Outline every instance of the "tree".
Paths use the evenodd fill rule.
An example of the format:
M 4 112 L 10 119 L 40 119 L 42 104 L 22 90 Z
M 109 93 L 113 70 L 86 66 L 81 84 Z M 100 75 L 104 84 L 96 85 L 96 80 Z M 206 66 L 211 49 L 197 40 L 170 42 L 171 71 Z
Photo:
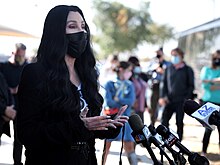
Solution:
M 166 25 L 158 25 L 154 23 L 148 11 L 150 3 L 144 1 L 139 10 L 137 10 L 127 7 L 122 4 L 118 2 L 108 2 L 101 0 L 93 0 L 93 4 L 96 12 L 95 16 L 93 20 L 97 28 L 97 33 L 94 37 L 94 42 L 98 44 L 104 54 L 124 52 L 127 51 L 132 51 L 136 49 L 138 45 L 147 42 L 147 43 L 156 44 L 162 45 L 166 40 L 170 39 L 173 35 L 173 28 L 169 27 Z

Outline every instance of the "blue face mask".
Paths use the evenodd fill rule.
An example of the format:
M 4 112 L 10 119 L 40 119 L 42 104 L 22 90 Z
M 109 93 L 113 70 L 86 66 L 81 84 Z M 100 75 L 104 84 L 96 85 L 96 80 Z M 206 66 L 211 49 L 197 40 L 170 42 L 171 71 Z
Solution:
M 134 67 L 133 73 L 134 72 L 136 74 L 140 74 L 141 72 L 141 68 L 138 66 Z
M 175 65 L 176 64 L 180 63 L 181 61 L 180 57 L 178 56 L 172 56 L 171 59 L 171 63 Z

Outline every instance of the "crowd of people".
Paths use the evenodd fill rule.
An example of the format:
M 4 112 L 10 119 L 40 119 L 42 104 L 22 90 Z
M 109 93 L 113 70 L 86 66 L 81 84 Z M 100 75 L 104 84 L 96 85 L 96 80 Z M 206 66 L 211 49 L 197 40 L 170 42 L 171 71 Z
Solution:
M 21 158 L 23 146 L 25 147 L 25 165 L 41 165 L 80 164 L 93 165 L 98 164 L 95 152 L 95 138 L 105 139 L 102 160 L 102 165 L 106 163 L 112 141 L 123 141 L 122 146 L 131 165 L 138 165 L 138 160 L 135 150 L 136 144 L 131 134 L 132 130 L 127 121 L 132 114 L 138 114 L 144 123 L 144 113 L 149 112 L 152 126 L 158 122 L 169 128 L 169 121 L 175 112 L 178 138 L 182 141 L 184 133 L 184 116 L 183 105 L 185 100 L 192 99 L 192 95 L 195 88 L 195 84 L 193 68 L 184 61 L 184 50 L 175 47 L 170 54 L 171 60 L 167 60 L 161 46 L 155 53 L 156 68 L 144 73 L 139 58 L 133 55 L 126 60 L 120 60 L 119 55 L 113 55 L 107 61 L 106 69 L 99 75 L 91 45 L 89 27 L 80 8 L 73 6 L 59 5 L 50 10 L 45 20 L 43 32 L 36 58 L 36 62 L 28 63 L 25 56 L 26 46 L 22 43 L 15 44 L 15 50 L 8 61 L 0 64 L 0 137 L 3 133 L 10 136 L 10 129 L 9 122 L 13 121 L 14 138 L 13 149 L 13 155 L 14 165 L 23 165 Z M 202 87 L 204 91 L 200 105 L 210 102 L 220 106 L 220 49 L 212 54 L 211 66 L 204 66 L 201 71 Z M 210 129 L 205 129 L 202 150 L 204 156 L 206 153 L 211 133 Z M 163 108 L 162 119 L 158 121 L 158 110 Z M 151 94 L 148 99 L 147 89 L 151 90 Z M 104 90 L 100 95 L 100 89 Z

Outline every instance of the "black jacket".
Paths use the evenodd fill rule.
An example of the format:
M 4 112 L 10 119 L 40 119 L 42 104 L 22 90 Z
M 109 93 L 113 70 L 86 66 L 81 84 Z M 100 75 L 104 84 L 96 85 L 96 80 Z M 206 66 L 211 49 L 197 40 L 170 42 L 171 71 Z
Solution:
M 160 97 L 166 97 L 171 102 L 181 102 L 185 100 L 186 99 L 191 99 L 193 91 L 194 91 L 194 73 L 191 67 L 187 65 L 185 65 L 181 68 L 177 69 L 172 65 L 165 70 L 165 71 L 163 79 L 161 84 L 160 85 L 161 90 L 160 91 Z
M 73 93 L 73 102 L 71 108 L 63 107 L 58 108 L 50 101 L 48 101 L 47 90 L 45 83 L 47 79 L 47 75 L 43 66 L 37 62 L 33 64 L 29 64 L 24 68 L 19 86 L 18 92 L 19 112 L 17 116 L 17 122 L 18 138 L 25 147 L 26 149 L 25 153 L 26 157 L 26 165 L 70 165 L 74 164 L 79 165 L 96 165 L 97 163 L 95 152 L 95 138 L 115 138 L 119 133 L 121 128 L 105 131 L 89 131 L 85 126 L 79 116 L 80 110 L 74 106 L 79 100 L 79 95 L 77 89 L 73 84 L 70 89 Z M 70 149 L 77 142 L 84 142 L 89 143 L 85 150 Z M 94 116 L 93 109 L 89 109 L 89 115 Z M 99 115 L 101 108 L 98 112 Z M 92 108 L 92 105 L 88 106 Z M 87 155 L 89 159 L 86 159 Z
M 12 97 L 11 95 L 8 87 L 4 77 L 1 73 L 0 71 L 0 136 L 1 136 L 3 132 L 4 133 L 9 136 L 10 136 L 10 131 L 9 122 L 5 122 L 3 118 L 2 117 L 5 113 L 6 106 L 12 105 Z

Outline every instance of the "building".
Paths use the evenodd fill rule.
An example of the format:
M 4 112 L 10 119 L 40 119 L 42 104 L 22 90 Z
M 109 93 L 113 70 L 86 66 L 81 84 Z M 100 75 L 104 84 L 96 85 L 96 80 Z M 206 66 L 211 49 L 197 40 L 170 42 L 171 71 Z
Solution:
M 211 65 L 211 53 L 218 49 L 220 49 L 220 18 L 211 21 L 192 28 L 185 31 L 179 33 L 178 38 L 178 47 L 179 47 L 185 51 L 185 59 L 190 66 L 194 69 L 195 74 L 196 88 L 196 92 L 199 94 L 199 98 L 200 97 L 202 93 L 201 86 L 201 81 L 199 77 L 200 72 L 201 68 L 205 65 Z

